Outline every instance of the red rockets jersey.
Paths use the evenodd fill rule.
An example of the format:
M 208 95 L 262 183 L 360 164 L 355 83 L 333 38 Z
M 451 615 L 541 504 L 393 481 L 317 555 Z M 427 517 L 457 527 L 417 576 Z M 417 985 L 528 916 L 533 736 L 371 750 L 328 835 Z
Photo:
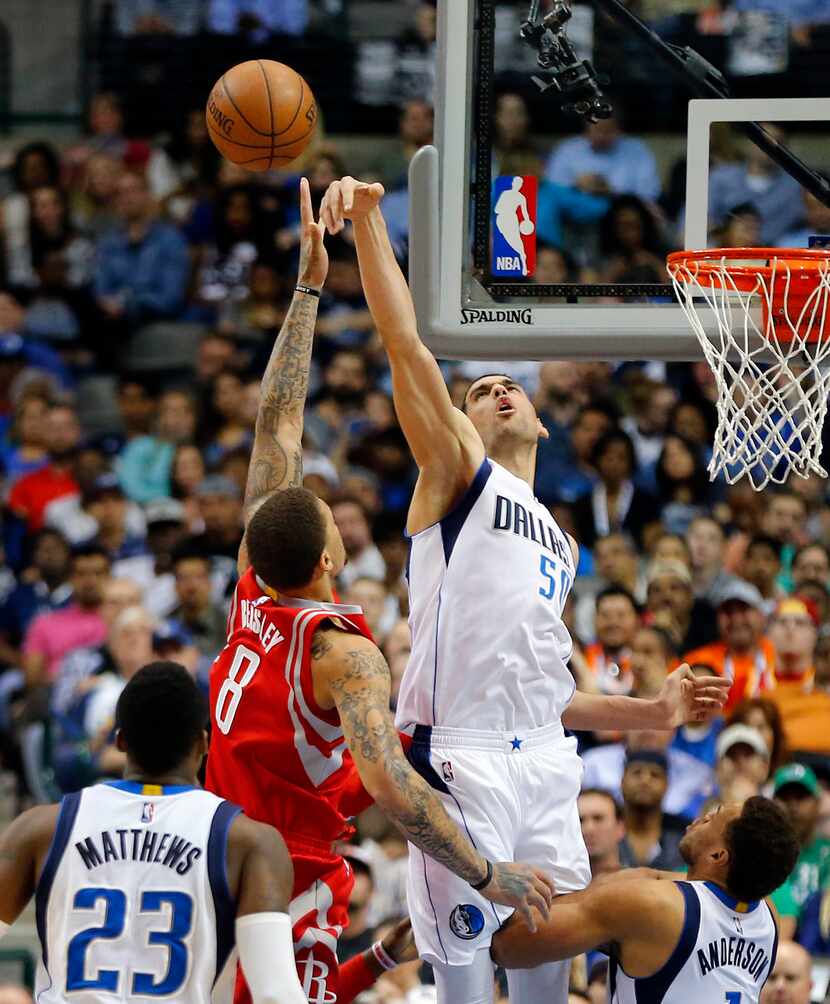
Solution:
M 311 668 L 311 644 L 317 626 L 332 618 L 346 631 L 372 638 L 360 607 L 289 598 L 272 599 L 250 567 L 237 584 L 228 622 L 228 643 L 212 665 L 210 678 L 211 740 L 206 779 L 207 789 L 240 805 L 249 817 L 275 826 L 289 844 L 330 844 L 350 831 L 345 818 L 370 804 L 364 795 L 335 710 L 320 709 L 314 697 Z M 358 803 L 349 806 L 348 802 L 357 795 Z

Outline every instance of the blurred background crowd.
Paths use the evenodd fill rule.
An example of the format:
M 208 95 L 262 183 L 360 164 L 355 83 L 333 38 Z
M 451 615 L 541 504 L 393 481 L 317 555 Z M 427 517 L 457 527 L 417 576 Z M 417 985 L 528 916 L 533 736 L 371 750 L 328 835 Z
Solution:
M 432 139 L 435 15 L 432 3 L 253 0 L 120 0 L 104 6 L 97 36 L 101 88 L 90 95 L 84 130 L 55 142 L 48 134 L 0 141 L 6 160 L 0 208 L 0 472 L 4 495 L 0 581 L 0 799 L 6 815 L 120 771 L 124 760 L 113 744 L 112 713 L 124 681 L 154 656 L 179 660 L 203 683 L 222 645 L 242 530 L 241 505 L 263 370 L 294 288 L 298 236 L 297 177 L 308 175 L 315 200 L 344 172 L 384 182 L 384 211 L 404 266 L 407 247 L 406 169 L 412 153 Z M 810 987 L 810 957 L 830 956 L 830 504 L 826 480 L 813 476 L 761 494 L 707 478 L 715 418 L 715 382 L 705 363 L 505 363 L 534 401 L 550 436 L 540 443 L 536 494 L 581 544 L 580 568 L 566 616 L 575 641 L 571 669 L 582 690 L 653 697 L 679 662 L 734 680 L 723 719 L 669 733 L 580 735 L 585 771 L 580 813 L 594 875 L 636 865 L 678 869 L 678 840 L 689 820 L 710 806 L 767 792 L 787 806 L 798 829 L 803 852 L 791 879 L 774 895 L 786 940 L 763 1004 L 799 1004 L 823 999 L 827 984 Z M 339 584 L 345 600 L 362 605 L 398 686 L 410 653 L 403 527 L 416 472 L 392 408 L 389 371 L 363 298 L 349 232 L 328 241 L 331 266 L 320 308 L 305 434 L 305 483 L 331 504 L 350 559 Z M 634 52 L 618 86 L 618 117 L 543 146 L 537 136 L 538 102 L 517 70 L 502 71 L 495 112 L 497 172 L 540 177 L 538 281 L 665 282 L 664 252 L 675 244 L 683 213 L 683 164 L 657 159 L 642 131 L 640 94 L 652 70 Z M 816 0 L 631 0 L 630 6 L 676 43 L 691 42 L 730 72 L 740 93 L 774 72 L 782 87 L 812 59 L 826 76 L 830 4 Z M 292 173 L 251 175 L 220 160 L 207 136 L 201 104 L 220 69 L 253 54 L 281 58 L 308 75 L 323 108 L 325 128 Z M 830 232 L 830 213 L 751 147 L 725 132 L 713 140 L 712 242 L 804 246 L 810 233 Z M 348 958 L 404 912 L 405 845 L 379 812 L 361 818 L 351 854 L 357 877 L 343 949 Z M 364 1000 L 378 1004 L 432 1001 L 428 975 L 415 964 L 388 976 Z M 573 1000 L 604 1001 L 605 965 L 599 955 L 575 967 Z M 443 366 L 453 397 L 495 364 L 454 363 Z M 654 121 L 680 134 L 680 97 L 669 87 Z M 598 15 L 590 30 L 598 67 L 611 55 L 611 28 Z M 767 39 L 767 66 L 741 64 L 747 37 Z M 176 88 L 177 68 L 199 48 L 206 80 L 193 69 Z M 499 23 L 515 28 L 524 4 L 506 4 Z M 513 36 L 504 28 L 499 66 L 511 65 Z M 0 987 L 0 1003 L 26 1000 L 24 990 Z

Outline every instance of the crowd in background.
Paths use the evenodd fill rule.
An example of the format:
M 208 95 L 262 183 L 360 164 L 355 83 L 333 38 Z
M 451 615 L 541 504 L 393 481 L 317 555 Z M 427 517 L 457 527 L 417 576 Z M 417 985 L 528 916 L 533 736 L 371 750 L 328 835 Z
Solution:
M 207 137 L 202 110 L 179 108 L 176 131 L 164 140 L 130 130 L 119 94 L 100 91 L 91 102 L 87 132 L 60 148 L 43 140 L 17 146 L 0 206 L 0 465 L 4 489 L 3 564 L 0 573 L 0 755 L 16 780 L 18 804 L 46 800 L 121 771 L 124 759 L 113 743 L 112 716 L 119 691 L 138 668 L 157 656 L 183 662 L 205 687 L 211 662 L 222 646 L 242 529 L 242 500 L 264 366 L 291 299 L 298 241 L 297 169 L 307 175 L 316 203 L 331 181 L 349 171 L 385 183 L 383 208 L 403 263 L 407 247 L 406 167 L 414 151 L 432 139 L 433 115 L 427 92 L 408 94 L 400 106 L 398 139 L 365 155 L 358 173 L 335 136 L 321 137 L 292 173 L 250 174 L 221 160 Z M 775 896 L 783 935 L 815 955 L 830 954 L 830 508 L 826 481 L 814 476 L 762 494 L 707 478 L 715 415 L 714 378 L 705 364 L 506 363 L 532 399 L 550 436 L 539 445 L 536 494 L 581 544 L 580 567 L 566 614 L 575 645 L 570 667 L 581 690 L 654 697 L 679 662 L 734 680 L 723 719 L 667 733 L 580 735 L 586 771 L 579 810 L 594 875 L 638 865 L 678 869 L 678 839 L 689 821 L 710 806 L 767 792 L 789 808 L 803 847 L 798 867 Z M 404 523 L 416 471 L 392 407 L 389 371 L 363 297 L 349 231 L 327 242 L 331 265 L 320 308 L 305 429 L 304 483 L 330 503 L 350 558 L 339 583 L 344 600 L 361 605 L 391 667 L 394 699 L 410 652 Z M 622 114 L 544 149 L 534 139 L 524 96 L 506 90 L 495 107 L 496 172 L 540 177 L 538 281 L 665 282 L 664 257 L 683 219 L 681 166 L 662 178 L 647 143 L 626 133 Z M 712 243 L 803 246 L 811 233 L 830 232 L 830 212 L 750 146 L 725 133 L 713 143 Z M 371 944 L 379 929 L 404 913 L 405 844 L 381 815 L 369 810 L 350 849 L 357 877 L 342 949 L 346 958 Z M 310 4 L 218 2 L 208 4 L 215 30 L 283 31 L 303 34 Z M 184 33 L 188 11 L 204 4 L 116 3 L 120 32 Z M 830 20 L 828 5 L 737 0 L 731 7 L 761 9 L 785 16 L 795 45 L 808 45 L 813 23 Z M 417 964 L 386 977 L 366 1000 L 386 1004 L 432 1000 Z M 654 22 L 716 16 L 712 2 L 644 2 L 630 5 Z M 786 979 L 789 1004 L 806 1004 L 804 954 L 787 944 L 769 992 Z M 598 956 L 575 968 L 574 1000 L 604 1001 L 605 963 Z M 429 68 L 432 4 L 417 4 L 412 28 L 427 62 L 402 57 L 404 69 Z M 494 364 L 445 364 L 451 394 L 458 404 L 469 381 Z

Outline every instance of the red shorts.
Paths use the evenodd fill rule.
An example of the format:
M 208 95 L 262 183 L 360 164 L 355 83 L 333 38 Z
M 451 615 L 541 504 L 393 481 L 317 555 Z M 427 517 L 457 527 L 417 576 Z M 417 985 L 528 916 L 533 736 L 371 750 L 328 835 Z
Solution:
M 348 903 L 354 880 L 352 869 L 342 857 L 331 855 L 319 857 L 303 851 L 287 840 L 294 868 L 294 883 L 290 913 L 294 919 L 293 930 L 294 950 L 299 979 L 310 1004 L 336 1004 L 338 999 L 339 969 L 336 951 L 339 935 L 348 923 Z M 251 1004 L 251 997 L 240 970 L 238 970 L 233 1004 Z

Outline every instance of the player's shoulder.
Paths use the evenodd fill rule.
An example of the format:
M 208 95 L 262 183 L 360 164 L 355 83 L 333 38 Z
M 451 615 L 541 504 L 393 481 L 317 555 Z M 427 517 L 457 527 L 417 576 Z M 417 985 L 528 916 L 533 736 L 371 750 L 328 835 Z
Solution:
M 252 819 L 240 811 L 234 818 L 228 831 L 228 855 L 244 858 L 251 851 L 262 852 L 273 858 L 290 858 L 285 842 L 276 828 L 269 824 Z
M 35 806 L 25 811 L 15 818 L 3 834 L 4 847 L 14 847 L 18 852 L 25 849 L 43 856 L 48 849 L 54 836 L 63 803 Z
M 311 658 L 313 663 L 328 663 L 341 660 L 349 654 L 364 656 L 375 654 L 380 655 L 380 651 L 375 643 L 364 635 L 350 631 L 346 626 L 341 624 L 336 616 L 329 616 L 315 627 L 311 643 Z

